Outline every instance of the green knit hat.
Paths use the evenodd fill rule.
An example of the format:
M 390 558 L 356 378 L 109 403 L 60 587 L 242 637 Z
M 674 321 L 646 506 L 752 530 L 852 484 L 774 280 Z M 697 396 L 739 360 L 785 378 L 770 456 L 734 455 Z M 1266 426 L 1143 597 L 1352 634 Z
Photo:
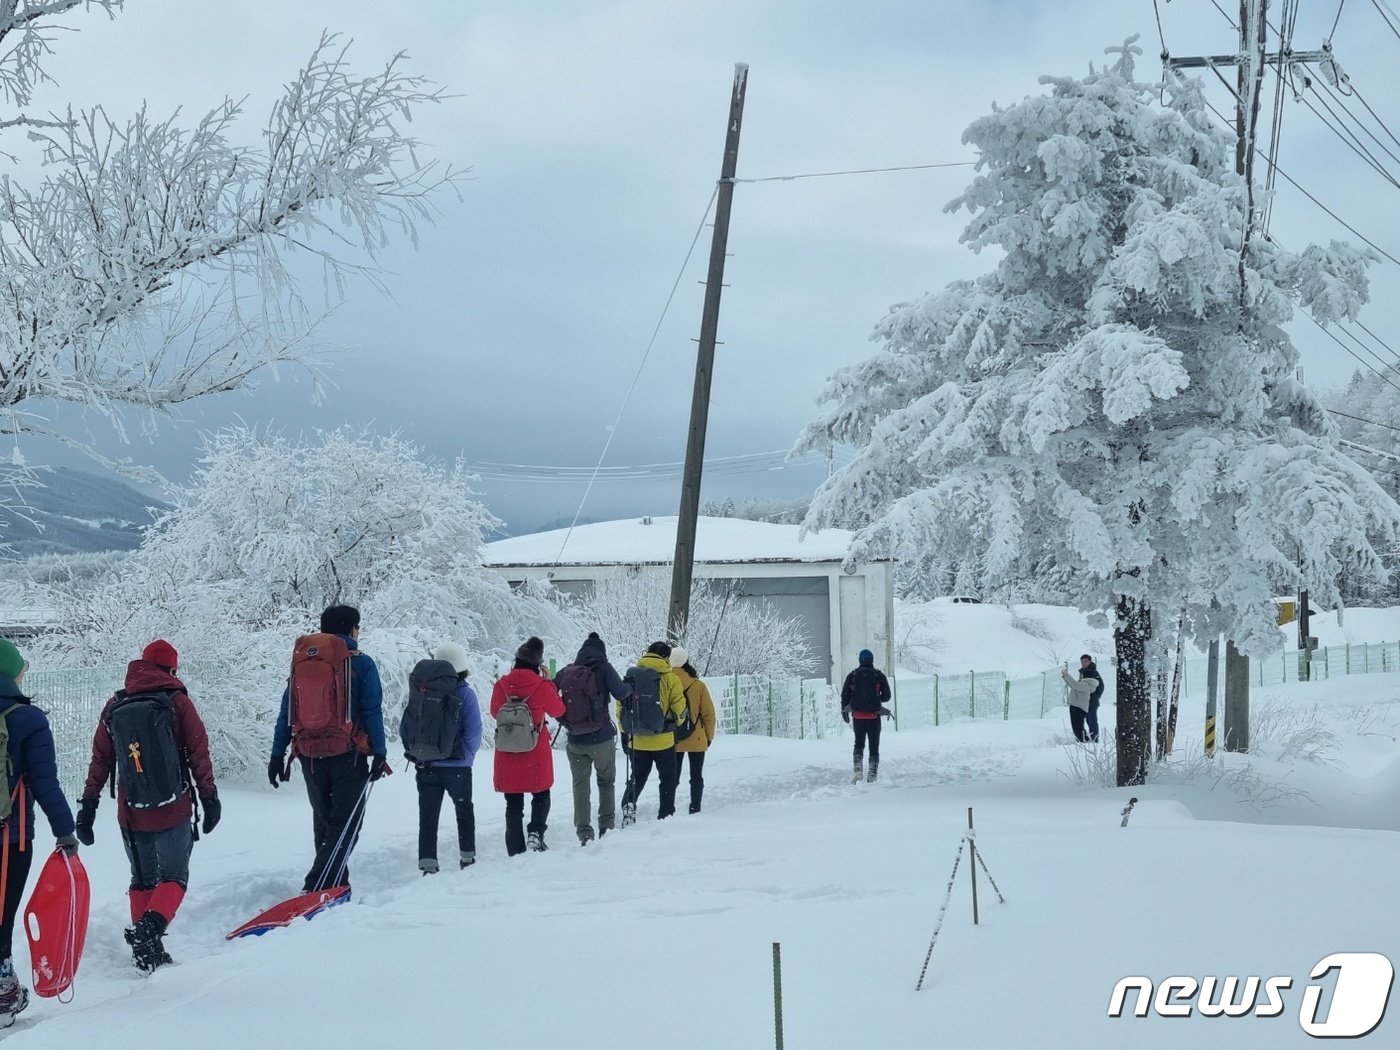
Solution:
M 24 670 L 26 663 L 19 649 L 9 639 L 0 639 L 0 675 L 16 680 Z

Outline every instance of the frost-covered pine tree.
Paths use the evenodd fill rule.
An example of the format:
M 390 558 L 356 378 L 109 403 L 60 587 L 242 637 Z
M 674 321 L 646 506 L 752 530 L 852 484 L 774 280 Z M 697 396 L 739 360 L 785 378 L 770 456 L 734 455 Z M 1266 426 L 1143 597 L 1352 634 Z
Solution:
M 69 402 L 106 415 L 121 431 L 121 408 L 157 414 L 204 394 L 243 388 L 260 368 L 280 362 L 306 362 L 312 349 L 306 341 L 317 313 L 299 295 L 287 263 L 295 251 L 324 267 L 329 287 L 356 273 L 374 278 L 373 259 L 396 234 L 416 238 L 415 224 L 430 215 L 429 196 L 458 176 L 422 159 L 401 126 L 441 95 L 394 59 L 376 73 L 356 74 L 334 37 L 323 37 L 304 68 L 289 81 L 260 130 L 240 128 L 240 105 L 227 100 L 190 126 L 143 111 L 130 118 L 113 118 L 100 108 L 45 117 L 29 112 L 64 15 L 82 7 L 116 15 L 123 0 L 5 0 L 0 3 L 0 101 L 11 110 L 0 127 L 27 136 L 44 161 L 35 178 L 0 177 L 0 271 L 5 309 L 0 310 L 0 405 L 6 434 L 51 432 L 30 405 Z
M 833 375 L 822 395 L 833 407 L 804 430 L 800 451 L 851 443 L 859 455 L 821 487 L 807 521 L 811 527 L 867 515 L 849 556 L 889 553 L 912 558 L 954 536 L 993 581 L 1004 581 L 1028 561 L 1047 557 L 1070 573 L 1081 607 L 1107 615 L 1116 631 L 1118 783 L 1138 784 L 1146 777 L 1152 734 L 1145 649 L 1166 649 L 1176 628 L 1199 640 L 1224 630 L 1248 653 L 1277 650 L 1273 588 L 1306 586 L 1324 602 L 1335 601 L 1340 573 L 1381 574 L 1372 539 L 1396 534 L 1400 509 L 1337 445 L 1332 425 L 1315 396 L 1295 378 L 1298 354 L 1282 327 L 1302 308 L 1324 325 L 1355 316 L 1367 297 L 1366 255 L 1340 243 L 1290 253 L 1263 237 L 1246 238 L 1247 190 L 1233 169 L 1234 140 L 1211 124 L 1198 81 L 1151 85 L 1134 82 L 1131 39 L 1111 66 L 1082 78 L 1046 77 L 1047 92 L 978 119 L 963 137 L 979 150 L 978 176 L 948 207 L 972 213 L 962 241 L 1002 255 L 992 272 L 895 307 L 876 329 L 877 353 Z

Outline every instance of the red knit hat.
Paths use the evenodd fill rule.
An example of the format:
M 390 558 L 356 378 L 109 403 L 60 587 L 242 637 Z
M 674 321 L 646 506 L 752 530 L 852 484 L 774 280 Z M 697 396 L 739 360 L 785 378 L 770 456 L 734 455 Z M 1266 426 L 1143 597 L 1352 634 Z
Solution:
M 178 665 L 178 654 L 175 648 L 168 642 L 162 639 L 157 639 L 146 646 L 142 653 L 142 659 L 174 672 Z

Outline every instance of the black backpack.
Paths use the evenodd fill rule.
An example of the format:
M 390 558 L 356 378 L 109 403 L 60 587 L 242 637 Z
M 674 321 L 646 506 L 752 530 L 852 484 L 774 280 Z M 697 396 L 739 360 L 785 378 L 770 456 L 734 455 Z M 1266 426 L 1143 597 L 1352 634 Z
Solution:
M 622 729 L 631 736 L 659 734 L 668 730 L 668 723 L 661 707 L 661 673 L 652 668 L 633 666 L 627 671 L 624 680 L 631 688 L 632 692 L 628 699 L 621 702 L 621 715 Z
M 559 690 L 566 709 L 563 720 L 571 735 L 580 735 L 595 732 L 611 724 L 606 705 L 607 699 L 599 685 L 598 672 L 591 666 L 575 663 L 561 669 L 555 677 L 555 683 Z
M 691 711 L 689 692 L 689 686 L 684 689 L 685 703 L 682 721 L 673 725 L 673 731 L 676 742 L 678 743 L 688 738 L 695 732 L 699 725 L 698 721 Z
M 425 659 L 418 662 L 409 674 L 409 699 L 400 723 L 400 738 L 406 756 L 417 764 L 465 757 L 460 722 L 462 699 L 458 694 L 459 678 L 452 664 L 446 661 Z
M 150 692 L 129 694 L 119 690 L 109 710 L 106 723 L 115 751 L 115 772 L 127 805 L 134 809 L 154 809 L 176 802 L 188 789 L 184 775 L 185 758 L 176 741 L 174 708 L 171 692 Z

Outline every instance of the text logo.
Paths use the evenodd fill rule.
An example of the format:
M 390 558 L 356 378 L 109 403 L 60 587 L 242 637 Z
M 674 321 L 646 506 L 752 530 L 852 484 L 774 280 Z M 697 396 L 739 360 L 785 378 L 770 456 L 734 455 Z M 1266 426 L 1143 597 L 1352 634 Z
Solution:
M 1156 983 L 1146 976 L 1125 977 L 1115 984 L 1109 1000 L 1108 1017 L 1123 1018 L 1131 991 L 1135 994 L 1130 1015 L 1143 1018 L 1151 1014 L 1165 1018 L 1189 1017 L 1198 1012 L 1203 1017 L 1277 1017 L 1287 1010 L 1285 993 L 1296 984 L 1293 977 L 1170 976 Z M 1394 980 L 1394 967 L 1385 955 L 1367 952 L 1329 954 L 1312 967 L 1298 1006 L 1297 1019 L 1304 1032 L 1316 1038 L 1356 1038 L 1372 1033 L 1384 1017 Z M 1323 1002 L 1329 986 L 1315 982 L 1334 974 L 1328 1002 Z

